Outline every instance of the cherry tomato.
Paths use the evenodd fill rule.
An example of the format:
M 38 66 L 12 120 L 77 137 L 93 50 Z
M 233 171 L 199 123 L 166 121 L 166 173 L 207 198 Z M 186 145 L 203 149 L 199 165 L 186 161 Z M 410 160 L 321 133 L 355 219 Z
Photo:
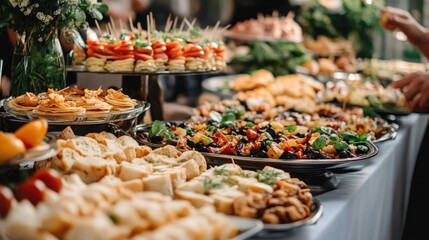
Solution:
M 235 149 L 232 143 L 228 143 L 228 144 L 224 146 L 221 148 L 220 149 L 220 153 L 223 154 L 232 155 L 236 155 Z
M 105 46 L 92 46 L 91 49 L 96 53 L 107 55 L 111 55 L 115 53 L 112 50 Z
M 123 54 L 133 53 L 131 52 L 134 50 L 133 46 L 129 45 L 127 45 L 123 46 L 117 47 L 113 49 L 113 52 Z
M 134 52 L 134 58 L 137 60 L 141 60 L 145 61 L 148 60 L 152 60 L 153 58 L 152 56 L 145 54 Z
M 123 40 L 112 43 L 108 43 L 107 46 L 112 49 L 121 47 L 123 45 L 123 41 L 121 41 Z
M 52 169 L 47 168 L 37 171 L 31 178 L 36 180 L 40 180 L 50 189 L 56 192 L 60 192 L 60 191 L 62 187 L 62 179 L 60 174 L 56 171 Z
M 293 153 L 294 152 L 296 151 L 291 147 L 286 145 L 283 149 L 285 151 L 289 151 Z
M 132 54 L 115 54 L 111 56 L 111 59 L 118 60 L 122 60 L 132 58 L 134 58 L 134 55 Z
M 246 135 L 249 140 L 252 140 L 257 138 L 258 137 L 258 133 L 255 131 L 251 129 L 247 129 L 246 131 Z
M 28 199 L 35 207 L 40 201 L 42 201 L 44 197 L 44 190 L 46 189 L 46 185 L 40 180 L 36 179 L 30 179 L 21 183 L 17 186 L 15 195 L 17 200 L 20 201 L 24 199 Z
M 162 47 L 155 47 L 153 48 L 154 50 L 155 55 L 156 54 L 160 53 L 164 53 L 166 51 L 166 47 L 164 46 L 160 46 Z
M 139 53 L 146 54 L 151 56 L 153 55 L 153 51 L 152 47 L 148 46 L 149 47 L 139 48 L 135 48 L 134 51 Z
M 14 197 L 13 192 L 7 187 L 3 185 L 0 185 L 0 216 L 1 218 L 5 218 L 9 212 L 11 208 Z
M 162 41 L 158 40 L 154 41 L 153 40 L 152 45 L 151 43 L 153 49 L 158 48 L 166 48 L 166 43 Z
M 170 42 L 166 43 L 167 50 L 168 49 L 172 49 L 178 47 L 180 48 L 180 43 L 176 41 L 172 41 L 174 42 Z
M 167 52 L 166 52 L 169 58 L 170 59 L 174 59 L 180 56 L 182 56 L 183 53 L 180 47 L 181 46 L 177 46 L 177 47 L 169 49 L 167 49 Z
M 184 51 L 183 56 L 188 57 L 202 58 L 204 55 L 204 51 L 202 50 L 198 50 L 200 51 L 191 51 L 185 52 Z

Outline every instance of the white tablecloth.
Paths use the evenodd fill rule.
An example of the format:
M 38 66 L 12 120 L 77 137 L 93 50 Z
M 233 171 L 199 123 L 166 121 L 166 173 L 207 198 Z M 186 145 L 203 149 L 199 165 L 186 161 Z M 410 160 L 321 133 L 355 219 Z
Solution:
M 408 201 L 412 175 L 418 152 L 429 117 L 428 115 L 411 114 L 400 118 L 400 127 L 397 137 L 393 140 L 378 143 L 379 153 L 365 162 L 365 166 L 358 170 L 349 172 L 335 174 L 340 183 L 338 188 L 315 196 L 321 203 L 323 207 L 323 214 L 317 223 L 296 228 L 291 231 L 271 233 L 262 232 L 255 238 L 272 239 L 295 239 L 346 240 L 351 239 L 364 240 L 388 240 L 401 239 Z

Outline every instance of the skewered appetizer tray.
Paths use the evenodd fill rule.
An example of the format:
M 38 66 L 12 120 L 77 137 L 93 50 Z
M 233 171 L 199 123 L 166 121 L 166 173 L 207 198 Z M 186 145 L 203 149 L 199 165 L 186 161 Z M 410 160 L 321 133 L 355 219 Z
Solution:
M 104 72 L 125 74 L 129 73 L 148 74 L 184 74 L 220 71 L 224 70 L 226 66 L 225 57 L 225 47 L 220 34 L 228 28 L 218 29 L 220 21 L 212 30 L 208 27 L 204 30 L 194 26 L 195 20 L 191 23 L 185 18 L 179 28 L 177 24 L 178 19 L 172 20 L 168 19 L 164 30 L 160 30 L 156 28 L 153 18 L 148 16 L 148 24 L 146 29 L 143 29 L 139 22 L 137 28 L 130 24 L 129 28 L 124 27 L 120 21 L 120 29 L 116 28 L 116 23 L 112 19 L 107 28 L 103 30 L 97 25 L 98 31 L 88 35 L 88 37 L 82 45 L 83 49 L 76 49 L 74 58 L 80 61 L 74 61 L 74 66 L 69 68 L 70 71 Z M 186 23 L 187 29 L 183 29 Z

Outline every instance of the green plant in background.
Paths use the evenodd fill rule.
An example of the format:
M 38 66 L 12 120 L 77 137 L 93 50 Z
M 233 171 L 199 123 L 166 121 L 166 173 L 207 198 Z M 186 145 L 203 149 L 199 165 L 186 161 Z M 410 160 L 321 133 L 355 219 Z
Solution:
M 301 43 L 289 42 L 270 42 L 258 41 L 249 44 L 250 52 L 243 55 L 236 56 L 228 63 L 239 71 L 249 73 L 259 69 L 265 69 L 273 73 L 274 76 L 296 73 L 296 67 L 304 63 L 313 59 L 311 54 L 305 48 Z
M 366 58 L 371 58 L 374 52 L 373 35 L 375 31 L 381 31 L 382 28 L 379 22 L 380 11 L 372 6 L 363 4 L 360 0 L 342 0 L 342 7 L 334 11 L 327 9 L 317 0 L 310 0 L 307 4 L 303 5 L 300 13 L 297 19 L 303 30 L 303 34 L 315 38 L 319 36 L 325 36 L 330 38 L 349 39 L 353 41 L 357 57 Z
M 29 92 L 40 93 L 48 90 L 48 88 L 59 89 L 66 87 L 66 72 L 63 54 L 58 36 L 59 32 L 63 31 L 67 33 L 73 30 L 79 30 L 88 28 L 87 15 L 95 19 L 101 20 L 103 16 L 102 14 L 108 11 L 107 5 L 97 0 L 2 0 L 0 3 L 0 28 L 7 28 L 13 30 L 17 35 L 17 41 L 12 61 L 11 78 L 12 76 L 12 95 L 17 96 Z

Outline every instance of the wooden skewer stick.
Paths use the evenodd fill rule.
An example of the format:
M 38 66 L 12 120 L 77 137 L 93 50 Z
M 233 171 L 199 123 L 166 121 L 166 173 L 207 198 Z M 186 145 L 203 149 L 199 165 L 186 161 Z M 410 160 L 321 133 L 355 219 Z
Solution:
M 108 31 L 110 35 L 115 35 L 113 34 L 113 30 L 111 24 L 112 23 L 107 23 L 107 26 L 109 31 Z
M 151 42 L 151 35 L 150 22 L 149 15 L 146 16 L 147 20 L 147 25 L 148 37 L 148 41 Z
M 134 32 L 135 30 L 133 23 L 132 17 L 130 15 L 128 18 L 131 31 Z
M 122 31 L 123 29 L 124 31 L 123 23 L 121 19 L 119 19 L 119 26 L 121 33 Z
M 172 28 L 173 30 L 176 29 L 177 24 L 178 20 L 178 19 L 177 15 L 174 20 Z
M 117 35 L 118 32 L 114 22 L 114 20 L 111 16 L 110 18 L 111 26 L 113 31 L 112 33 L 115 37 L 119 37 Z
M 210 33 L 210 38 L 208 39 L 212 40 L 214 36 L 216 30 L 219 26 L 220 24 L 220 20 L 218 20 L 216 24 L 212 30 L 211 35 Z
M 222 28 L 219 32 L 220 37 L 222 34 L 223 36 L 223 34 L 231 25 L 232 24 L 228 24 L 228 25 Z
M 184 17 L 181 24 L 179 28 L 179 33 L 181 33 L 182 32 L 184 27 L 185 21 L 187 21 L 186 17 Z
M 193 23 L 188 23 L 190 22 L 186 19 L 185 18 L 186 23 L 188 26 L 187 33 L 188 33 L 192 30 L 194 25 L 196 22 L 196 18 L 193 18 L 195 19 L 191 22 Z
M 165 24 L 164 32 L 167 32 L 169 24 L 170 24 L 171 14 L 171 12 L 168 16 L 168 17 Z
M 151 25 L 151 30 L 154 31 L 156 31 L 156 25 L 154 17 L 153 19 L 153 14 L 154 13 L 150 12 L 150 20 L 151 24 L 150 27 Z
M 95 23 L 98 31 L 100 35 L 101 38 L 103 35 L 101 29 L 97 20 L 95 20 Z
M 143 34 L 143 30 L 140 22 L 138 22 L 137 25 L 138 32 L 139 34 Z

